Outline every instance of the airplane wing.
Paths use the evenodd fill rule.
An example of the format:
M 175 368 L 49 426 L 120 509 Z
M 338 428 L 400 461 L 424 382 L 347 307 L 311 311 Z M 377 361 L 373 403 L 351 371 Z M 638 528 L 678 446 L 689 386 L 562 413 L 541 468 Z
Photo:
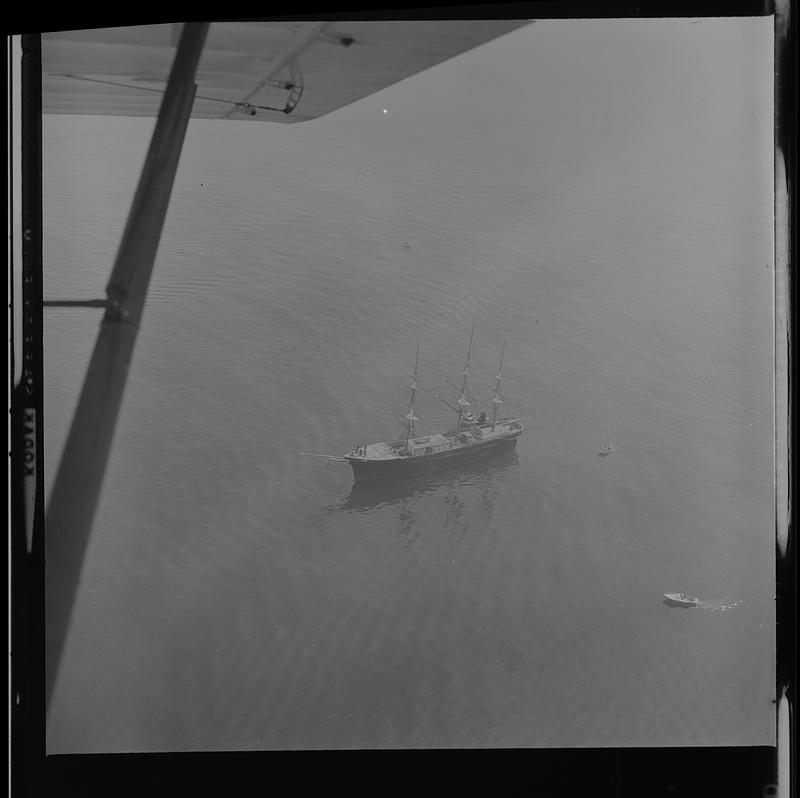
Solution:
M 192 112 L 193 118 L 226 118 L 295 123 L 327 114 L 481 44 L 530 23 L 526 20 L 430 20 L 426 21 L 290 22 L 212 22 L 196 72 L 197 91 Z M 144 116 L 157 116 L 182 26 L 175 23 L 143 26 L 48 33 L 42 34 L 42 113 Z

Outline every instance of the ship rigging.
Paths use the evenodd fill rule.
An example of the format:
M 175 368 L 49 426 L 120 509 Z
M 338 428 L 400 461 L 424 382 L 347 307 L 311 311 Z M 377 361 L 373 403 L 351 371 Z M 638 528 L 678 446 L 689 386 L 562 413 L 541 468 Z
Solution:
M 514 447 L 524 428 L 519 420 L 511 417 L 498 417 L 501 400 L 502 369 L 505 352 L 505 341 L 501 350 L 500 363 L 495 383 L 491 420 L 484 411 L 477 416 L 467 408 L 476 401 L 470 397 L 468 389 L 475 329 L 473 324 L 458 397 L 455 405 L 442 399 L 457 415 L 455 426 L 444 432 L 417 437 L 416 424 L 415 401 L 418 388 L 419 344 L 417 348 L 406 422 L 405 436 L 397 441 L 362 444 L 354 448 L 341 457 L 330 457 L 331 460 L 348 462 L 352 467 L 355 479 L 387 479 L 411 477 L 443 470 L 484 456 L 503 448 Z

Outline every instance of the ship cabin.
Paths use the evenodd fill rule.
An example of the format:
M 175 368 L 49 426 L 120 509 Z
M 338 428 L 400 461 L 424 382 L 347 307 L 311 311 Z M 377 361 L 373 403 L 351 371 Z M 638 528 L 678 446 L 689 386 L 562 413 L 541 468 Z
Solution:
M 413 438 L 409 439 L 407 448 L 409 456 L 416 456 L 433 454 L 443 451 L 452 447 L 453 443 L 451 439 L 442 434 L 431 434 L 431 435 L 419 438 Z

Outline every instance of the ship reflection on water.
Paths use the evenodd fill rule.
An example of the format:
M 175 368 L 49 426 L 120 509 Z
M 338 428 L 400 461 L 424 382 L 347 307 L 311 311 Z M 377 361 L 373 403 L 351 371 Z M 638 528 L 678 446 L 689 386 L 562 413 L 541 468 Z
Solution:
M 505 450 L 485 457 L 477 461 L 435 474 L 402 480 L 385 481 L 379 480 L 355 480 L 347 500 L 330 509 L 346 511 L 369 512 L 381 506 L 390 506 L 409 499 L 461 486 L 494 484 L 498 476 L 518 463 L 518 456 L 515 450 Z

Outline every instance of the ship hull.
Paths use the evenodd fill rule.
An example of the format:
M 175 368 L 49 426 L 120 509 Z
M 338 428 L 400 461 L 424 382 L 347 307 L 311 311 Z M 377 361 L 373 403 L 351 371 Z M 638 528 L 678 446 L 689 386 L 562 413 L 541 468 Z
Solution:
M 411 478 L 442 471 L 475 461 L 492 454 L 510 450 L 515 447 L 518 436 L 508 436 L 477 442 L 466 447 L 426 455 L 382 460 L 365 460 L 357 458 L 347 457 L 356 480 L 387 480 Z

